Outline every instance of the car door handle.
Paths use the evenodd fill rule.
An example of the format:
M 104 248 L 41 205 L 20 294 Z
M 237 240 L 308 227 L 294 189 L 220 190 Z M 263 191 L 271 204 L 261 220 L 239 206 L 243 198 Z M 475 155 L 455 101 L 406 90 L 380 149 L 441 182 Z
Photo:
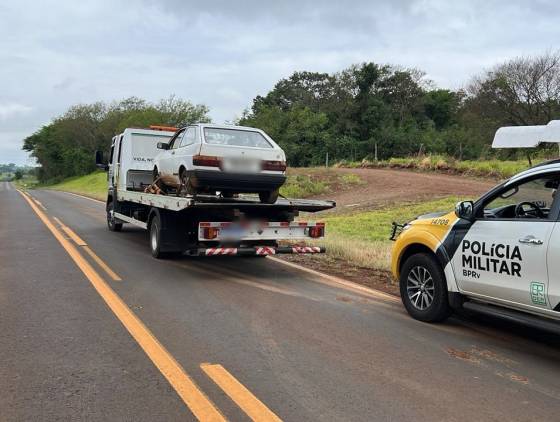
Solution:
M 542 245 L 543 243 L 543 241 L 534 237 L 530 235 L 523 238 L 520 238 L 519 241 L 520 243 L 527 244 Z

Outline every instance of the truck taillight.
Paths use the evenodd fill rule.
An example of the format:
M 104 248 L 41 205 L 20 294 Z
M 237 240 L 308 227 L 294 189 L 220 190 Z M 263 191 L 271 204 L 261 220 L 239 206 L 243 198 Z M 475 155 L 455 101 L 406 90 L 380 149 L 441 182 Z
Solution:
M 312 238 L 316 238 L 323 237 L 324 235 L 324 225 L 322 226 L 316 225 L 318 226 L 308 227 L 306 230 L 308 236 Z
M 211 227 L 204 227 L 203 230 L 203 235 L 204 239 L 215 239 L 218 235 L 219 228 Z
M 221 163 L 221 161 L 219 157 L 212 156 L 196 155 L 194 156 L 193 157 L 193 165 L 199 166 L 216 167 L 220 167 Z
M 274 171 L 285 171 L 286 169 L 286 165 L 285 161 L 272 161 L 266 160 L 262 162 L 262 168 L 263 170 Z

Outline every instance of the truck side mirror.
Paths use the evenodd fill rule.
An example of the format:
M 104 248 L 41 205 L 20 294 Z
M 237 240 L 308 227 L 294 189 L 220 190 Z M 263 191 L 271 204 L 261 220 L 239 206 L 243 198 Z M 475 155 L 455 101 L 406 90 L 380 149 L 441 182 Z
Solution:
M 463 202 L 458 202 L 455 207 L 455 213 L 458 218 L 465 219 L 469 221 L 473 221 L 474 219 L 474 205 L 473 201 L 461 201 Z
M 96 167 L 105 171 L 108 170 L 108 164 L 104 162 L 103 151 L 99 150 L 95 151 L 95 161 Z
M 169 148 L 169 144 L 164 142 L 158 142 L 157 144 L 157 148 L 159 149 L 168 150 Z

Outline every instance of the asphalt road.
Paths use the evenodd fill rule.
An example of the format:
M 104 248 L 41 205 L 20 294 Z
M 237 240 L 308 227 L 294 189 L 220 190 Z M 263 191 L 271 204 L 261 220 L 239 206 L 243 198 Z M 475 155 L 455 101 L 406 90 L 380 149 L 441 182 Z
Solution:
M 6 182 L 0 185 L 0 421 L 59 420 L 164 421 L 226 418 L 233 421 L 258 420 L 313 421 L 437 420 L 557 421 L 560 408 L 560 340 L 554 336 L 479 317 L 456 316 L 444 324 L 428 325 L 410 319 L 398 301 L 373 293 L 361 293 L 268 259 L 244 258 L 185 258 L 161 262 L 151 258 L 145 231 L 126 226 L 122 233 L 110 233 L 105 226 L 104 204 L 57 191 L 30 191 L 27 199 Z

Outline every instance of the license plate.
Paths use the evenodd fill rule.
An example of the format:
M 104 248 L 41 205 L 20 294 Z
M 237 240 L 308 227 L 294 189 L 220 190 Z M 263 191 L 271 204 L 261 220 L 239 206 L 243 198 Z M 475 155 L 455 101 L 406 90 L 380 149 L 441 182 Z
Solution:
M 226 227 L 221 229 L 220 237 L 225 240 L 237 240 L 241 238 L 245 233 L 245 229 L 239 226 L 233 225 L 232 226 Z
M 259 160 L 255 160 L 235 158 L 224 158 L 222 166 L 223 171 L 235 173 L 257 173 L 261 171 L 261 164 Z

